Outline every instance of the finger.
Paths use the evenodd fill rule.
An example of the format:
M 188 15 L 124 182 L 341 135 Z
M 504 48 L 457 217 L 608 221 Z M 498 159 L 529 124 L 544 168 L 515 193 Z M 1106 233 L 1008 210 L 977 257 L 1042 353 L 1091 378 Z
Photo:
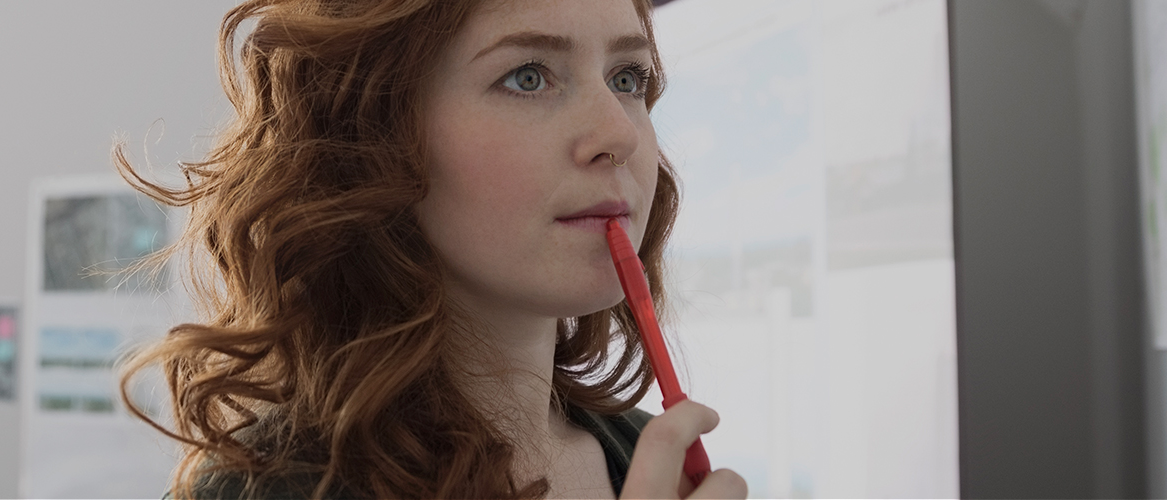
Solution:
M 719 420 L 717 413 L 705 406 L 689 401 L 682 401 L 650 421 L 641 432 L 636 445 L 625 484 L 625 492 L 629 497 L 652 498 L 676 498 L 686 451 L 699 435 L 715 428 Z
M 679 498 L 684 499 L 689 497 L 695 489 L 695 486 L 692 480 L 684 474 L 681 474 L 679 478 L 679 482 L 677 486 L 677 494 Z
M 686 498 L 691 499 L 745 499 L 748 494 L 748 485 L 744 479 L 734 471 L 727 469 L 719 469 L 707 475 L 699 486 Z

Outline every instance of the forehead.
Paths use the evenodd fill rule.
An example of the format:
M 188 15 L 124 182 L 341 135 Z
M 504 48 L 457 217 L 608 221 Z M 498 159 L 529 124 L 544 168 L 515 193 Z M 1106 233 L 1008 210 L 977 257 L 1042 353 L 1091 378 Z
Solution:
M 467 51 L 486 46 L 511 33 L 527 31 L 539 32 L 568 37 L 584 42 L 607 42 L 610 38 L 631 33 L 643 33 L 643 28 L 632 0 L 487 0 L 477 8 L 458 37 L 456 45 L 460 50 Z

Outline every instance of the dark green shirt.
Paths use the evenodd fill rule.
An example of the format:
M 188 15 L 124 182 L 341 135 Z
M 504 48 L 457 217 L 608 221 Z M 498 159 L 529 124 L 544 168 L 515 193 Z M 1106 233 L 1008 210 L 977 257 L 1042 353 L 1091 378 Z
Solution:
M 653 416 L 636 408 L 615 416 L 605 416 L 573 406 L 568 404 L 566 415 L 570 421 L 595 436 L 602 447 L 606 459 L 608 474 L 614 490 L 618 497 L 622 490 L 636 442 L 642 429 Z M 220 471 L 203 477 L 195 489 L 196 497 L 202 499 L 239 499 L 244 497 L 246 479 L 242 474 L 225 471 Z M 284 475 L 281 480 L 268 483 L 261 489 L 263 498 L 309 498 L 319 479 L 315 474 L 292 474 Z M 342 489 L 332 496 L 348 497 Z M 163 498 L 173 498 L 169 491 Z
M 621 493 L 636 443 L 641 431 L 653 415 L 635 408 L 616 416 L 604 416 L 568 405 L 567 417 L 571 421 L 595 436 L 603 449 L 606 458 L 608 473 L 613 489 L 618 497 Z

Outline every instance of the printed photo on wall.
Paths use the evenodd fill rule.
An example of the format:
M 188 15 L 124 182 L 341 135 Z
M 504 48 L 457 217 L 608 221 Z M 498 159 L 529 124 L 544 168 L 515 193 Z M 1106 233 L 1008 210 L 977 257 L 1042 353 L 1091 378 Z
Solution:
M 16 378 L 17 370 L 16 366 L 17 350 L 17 312 L 15 307 L 7 306 L 0 306 L 0 401 L 13 401 L 16 396 Z
M 45 201 L 44 236 L 44 292 L 128 290 L 150 293 L 159 291 L 166 277 L 143 272 L 128 274 L 118 273 L 139 259 L 159 249 L 168 241 L 166 212 L 157 204 L 143 196 L 118 193 L 112 195 L 50 198 Z

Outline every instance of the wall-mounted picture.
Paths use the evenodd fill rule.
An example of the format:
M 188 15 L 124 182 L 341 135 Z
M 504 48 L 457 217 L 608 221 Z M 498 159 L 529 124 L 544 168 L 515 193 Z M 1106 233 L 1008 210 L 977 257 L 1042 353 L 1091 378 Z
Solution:
M 15 307 L 9 306 L 0 306 L 0 401 L 13 401 L 16 396 L 16 379 L 17 369 L 16 365 L 17 353 L 17 311 Z
M 132 291 L 157 292 L 165 277 L 142 272 L 130 274 L 118 273 L 143 257 L 161 248 L 168 236 L 166 212 L 156 203 L 143 196 L 131 194 L 111 194 L 111 195 L 50 198 L 44 202 L 44 288 L 45 292 L 68 291 L 102 291 L 122 288 Z

